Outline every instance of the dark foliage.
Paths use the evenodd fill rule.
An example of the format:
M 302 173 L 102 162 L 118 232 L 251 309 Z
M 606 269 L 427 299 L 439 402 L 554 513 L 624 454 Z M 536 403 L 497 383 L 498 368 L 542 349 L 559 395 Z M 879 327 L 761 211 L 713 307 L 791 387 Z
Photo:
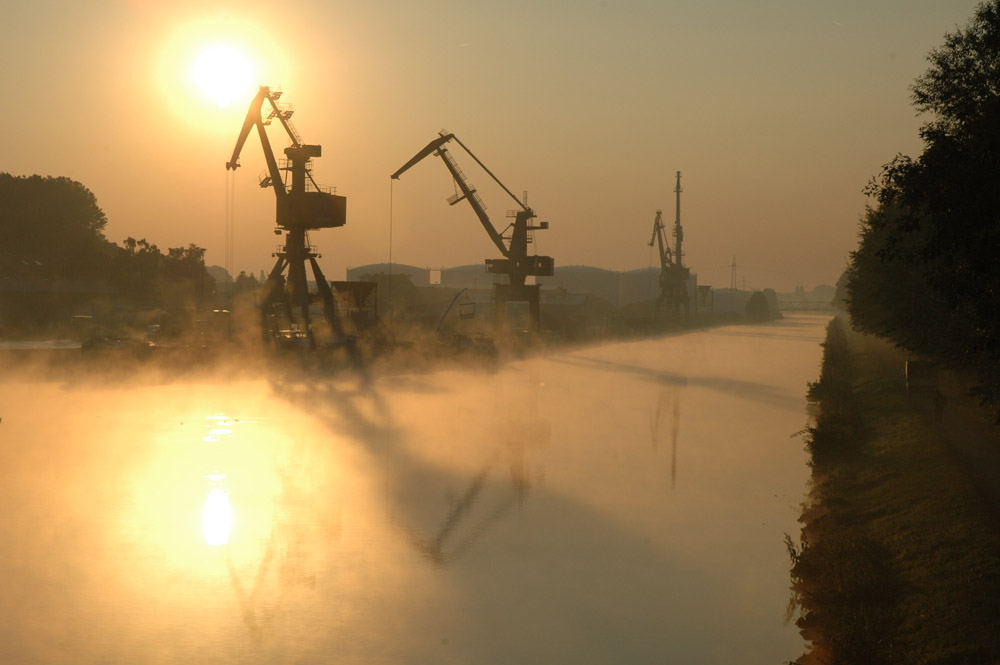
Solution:
M 262 285 L 256 277 L 251 274 L 248 275 L 245 271 L 241 271 L 234 281 L 232 292 L 234 294 L 257 291 Z
M 114 248 L 102 234 L 107 221 L 92 192 L 80 183 L 64 177 L 16 176 L 0 173 L 0 272 L 0 276 L 31 279 L 46 278 L 97 279 L 102 277 L 106 262 Z
M 847 311 L 850 299 L 848 292 L 848 283 L 849 275 L 846 269 L 838 279 L 835 288 L 835 293 L 831 303 L 838 311 Z
M 95 299 L 109 297 L 129 306 L 143 308 L 176 308 L 202 304 L 215 288 L 204 264 L 204 250 L 193 245 L 169 249 L 165 255 L 153 244 L 128 237 L 120 247 L 107 240 L 103 232 L 107 220 L 93 193 L 80 183 L 65 177 L 18 176 L 0 172 L 0 277 L 13 280 L 1 305 L 7 325 L 30 328 L 44 326 L 57 319 L 64 319 L 80 309 L 90 311 Z M 70 284 L 63 290 L 71 295 L 56 297 L 48 294 L 47 287 L 56 281 Z
M 136 303 L 150 306 L 199 304 L 214 290 L 214 279 L 209 275 L 204 262 L 205 250 L 192 244 L 185 248 L 170 248 L 165 256 L 157 246 L 143 239 L 137 240 L 129 236 L 117 251 L 110 276 L 112 283 L 118 286 L 122 296 Z
M 864 432 L 854 390 L 854 364 L 840 318 L 834 318 L 828 326 L 826 339 L 822 345 L 824 349 L 820 380 L 809 384 L 807 396 L 809 400 L 820 405 L 815 424 L 807 428 L 806 443 L 813 467 L 824 469 L 835 463 L 856 455 L 860 449 Z
M 826 661 L 831 664 L 882 663 L 899 662 L 894 642 L 895 628 L 895 607 L 902 585 L 891 554 L 885 547 L 863 529 L 845 523 L 827 527 L 829 536 L 813 544 L 806 544 L 798 551 L 790 540 L 786 541 L 792 560 L 791 576 L 804 614 L 796 623 L 800 629 L 815 635 L 813 651 L 827 654 Z
M 946 36 L 944 45 L 929 54 L 930 68 L 913 85 L 913 101 L 918 110 L 932 115 L 921 131 L 925 152 L 916 160 L 898 155 L 867 188 L 878 204 L 862 220 L 860 249 L 852 255 L 848 287 L 852 320 L 858 328 L 890 338 L 911 351 L 926 355 L 951 368 L 977 370 L 980 381 L 977 391 L 983 402 L 1000 408 L 1000 221 L 1000 76 L 1000 0 L 981 4 L 967 28 Z
M 751 295 L 745 307 L 745 312 L 748 319 L 754 322 L 761 322 L 771 320 L 773 317 L 767 300 L 763 293 L 759 291 L 755 291 Z
M 804 533 L 802 548 L 796 548 L 788 536 L 785 542 L 792 561 L 791 576 L 795 602 L 804 614 L 796 623 L 812 643 L 811 653 L 826 663 L 898 663 L 898 649 L 894 643 L 896 606 L 902 583 L 891 552 L 857 520 L 850 510 L 839 504 L 836 510 L 827 510 L 810 522 Z M 841 320 L 838 316 L 827 326 L 820 381 L 808 385 L 808 399 L 820 406 L 815 425 L 808 428 L 807 445 L 814 470 L 825 475 L 843 473 L 861 458 L 867 435 L 856 385 L 857 371 L 854 357 Z M 823 533 L 822 537 L 806 538 L 807 533 Z M 821 485 L 819 491 L 822 497 L 825 488 Z

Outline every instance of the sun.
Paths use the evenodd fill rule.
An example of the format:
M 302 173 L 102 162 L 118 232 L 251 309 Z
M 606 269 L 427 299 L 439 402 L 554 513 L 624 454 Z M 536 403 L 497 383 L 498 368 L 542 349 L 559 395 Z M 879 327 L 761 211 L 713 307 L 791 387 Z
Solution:
M 208 13 L 195 16 L 177 16 L 174 22 L 163 25 L 163 39 L 153 61 L 148 62 L 153 66 L 150 79 L 160 96 L 163 110 L 190 130 L 216 133 L 220 121 L 231 127 L 244 112 L 261 84 L 293 86 L 288 72 L 293 71 L 286 43 L 277 40 L 274 22 L 265 23 L 255 20 L 253 16 L 238 16 Z
M 220 108 L 226 108 L 232 101 L 247 99 L 252 96 L 254 80 L 254 67 L 248 56 L 236 47 L 225 44 L 216 44 L 204 48 L 195 56 L 190 70 L 191 78 L 199 90 L 210 99 L 216 102 Z

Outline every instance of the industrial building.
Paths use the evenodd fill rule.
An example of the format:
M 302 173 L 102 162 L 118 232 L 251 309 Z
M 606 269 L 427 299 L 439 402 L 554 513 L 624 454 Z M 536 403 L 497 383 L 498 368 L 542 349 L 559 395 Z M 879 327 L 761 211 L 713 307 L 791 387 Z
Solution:
M 573 294 L 586 294 L 599 299 L 614 307 L 620 307 L 634 303 L 656 300 L 660 293 L 659 268 L 643 268 L 620 272 L 589 266 L 556 266 L 553 276 L 537 279 L 542 292 L 559 290 Z M 492 288 L 496 280 L 502 279 L 501 275 L 489 273 L 484 264 L 465 265 L 447 268 L 428 268 L 396 263 L 378 263 L 348 268 L 346 274 L 347 281 L 363 281 L 377 274 L 407 276 L 415 287 L 439 286 L 444 288 L 478 290 Z M 692 304 L 696 302 L 697 284 L 697 275 L 692 273 L 686 283 Z

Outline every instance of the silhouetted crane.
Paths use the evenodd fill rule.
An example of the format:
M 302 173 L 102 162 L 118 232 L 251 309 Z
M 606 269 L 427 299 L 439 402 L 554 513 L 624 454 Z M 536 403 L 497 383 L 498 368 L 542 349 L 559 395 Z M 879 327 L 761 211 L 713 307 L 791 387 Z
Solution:
M 461 193 L 448 198 L 448 203 L 453 206 L 460 201 L 467 200 L 492 241 L 504 257 L 499 259 L 485 259 L 488 272 L 508 276 L 508 284 L 494 284 L 493 303 L 494 320 L 499 321 L 503 319 L 506 311 L 506 303 L 512 301 L 524 301 L 528 303 L 532 327 L 537 331 L 539 326 L 539 284 L 525 284 L 527 276 L 550 276 L 554 274 L 554 261 L 550 256 L 528 255 L 528 245 L 532 242 L 530 231 L 548 229 L 548 221 L 531 226 L 530 221 L 536 216 L 533 210 L 517 197 L 453 134 L 441 132 L 439 138 L 432 141 L 392 175 L 392 179 L 398 179 L 400 175 L 427 156 L 433 154 L 441 158 Z M 514 220 L 503 232 L 498 232 L 490 219 L 480 198 L 444 145 L 454 139 L 476 162 L 521 208 L 513 212 Z M 509 230 L 510 236 L 504 235 Z
M 656 210 L 652 236 L 648 246 L 658 245 L 661 270 L 659 280 L 661 291 L 656 304 L 658 315 L 676 318 L 687 318 L 689 311 L 689 297 L 686 283 L 690 275 L 690 270 L 682 265 L 682 251 L 683 231 L 680 221 L 681 172 L 679 170 L 676 174 L 676 215 L 673 233 L 676 245 L 672 251 L 664 236 L 665 228 L 661 218 L 662 211 Z
M 276 196 L 276 234 L 286 233 L 285 246 L 272 254 L 277 260 L 265 283 L 261 307 L 262 326 L 266 336 L 273 340 L 285 339 L 292 341 L 295 327 L 313 349 L 315 345 L 309 310 L 313 297 L 308 290 L 305 263 L 310 262 L 325 316 L 335 338 L 342 333 L 332 291 L 316 260 L 319 256 L 309 244 L 306 234 L 308 230 L 343 226 L 346 222 L 346 198 L 316 184 L 311 174 L 310 159 L 321 155 L 321 146 L 304 144 L 289 120 L 293 111 L 289 105 L 278 103 L 281 92 L 262 85 L 252 101 L 227 169 L 234 170 L 239 167 L 239 156 L 252 127 L 257 128 L 267 164 L 267 172 L 260 180 L 261 187 L 272 187 Z M 280 163 L 275 159 L 265 128 L 276 117 L 293 143 L 284 150 L 287 159 Z M 270 105 L 265 118 L 263 109 L 265 101 Z M 282 275 L 287 268 L 287 279 Z

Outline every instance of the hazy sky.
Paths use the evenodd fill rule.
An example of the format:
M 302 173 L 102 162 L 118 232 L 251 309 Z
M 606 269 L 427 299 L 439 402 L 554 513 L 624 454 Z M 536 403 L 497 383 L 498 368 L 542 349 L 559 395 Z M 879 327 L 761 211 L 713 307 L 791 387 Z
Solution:
M 536 234 L 539 253 L 554 256 L 557 265 L 584 264 L 618 270 L 652 266 L 656 259 L 647 244 L 658 207 L 673 222 L 674 172 L 683 171 L 682 215 L 686 260 L 704 285 L 729 286 L 734 255 L 741 285 L 782 289 L 835 282 L 856 242 L 857 221 L 865 205 L 862 187 L 895 153 L 919 154 L 918 119 L 909 101 L 909 85 L 926 67 L 926 54 L 973 15 L 975 0 L 776 1 L 632 0 L 363 2 L 70 2 L 5 3 L 0 31 L 7 95 L 0 133 L 0 172 L 72 177 L 91 189 L 108 217 L 107 236 L 116 243 L 131 235 L 167 248 L 192 243 L 207 248 L 207 263 L 225 265 L 227 162 L 246 112 L 249 96 L 221 109 L 190 82 L 190 64 L 203 46 L 225 42 L 243 50 L 254 68 L 253 82 L 280 87 L 295 108 L 294 122 L 305 142 L 324 146 L 313 176 L 348 198 L 348 225 L 311 234 L 329 278 L 342 279 L 346 267 L 388 260 L 392 221 L 392 257 L 395 262 L 434 267 L 481 262 L 497 253 L 467 204 L 446 205 L 454 187 L 440 159 L 426 159 L 390 187 L 389 175 L 444 129 L 455 133 L 514 193 L 529 192 L 529 202 L 551 229 Z M 256 185 L 265 163 L 258 139 L 250 136 L 235 176 L 235 271 L 270 269 L 275 247 L 273 193 Z M 502 226 L 511 203 L 467 158 L 461 166 L 483 195 L 494 223 Z M 278 153 L 288 142 L 272 127 L 271 138 Z

